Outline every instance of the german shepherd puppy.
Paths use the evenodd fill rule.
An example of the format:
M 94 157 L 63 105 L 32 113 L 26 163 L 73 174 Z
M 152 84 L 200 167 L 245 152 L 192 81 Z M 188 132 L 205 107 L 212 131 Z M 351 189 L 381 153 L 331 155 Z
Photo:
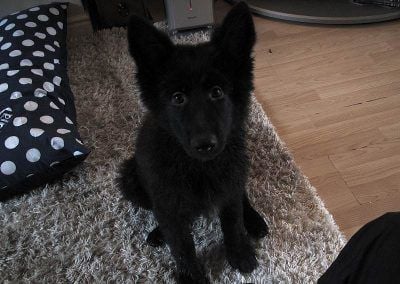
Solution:
M 269 232 L 264 220 L 251 206 L 245 190 L 249 167 L 249 160 L 246 154 L 246 135 L 245 126 L 253 83 L 253 60 L 251 54 L 255 39 L 254 25 L 247 5 L 242 2 L 233 7 L 219 28 L 215 29 L 210 42 L 199 44 L 195 46 L 173 44 L 168 36 L 138 17 L 133 17 L 128 27 L 129 50 L 137 65 L 136 78 L 141 90 L 141 99 L 148 110 L 136 142 L 136 152 L 132 158 L 124 162 L 120 171 L 119 183 L 125 197 L 135 204 L 153 212 L 159 226 L 150 233 L 147 240 L 153 245 L 160 245 L 165 242 L 169 247 L 177 265 L 177 279 L 179 283 L 208 283 L 203 267 L 197 258 L 190 227 L 195 219 L 212 211 L 218 213 L 221 223 L 227 260 L 233 268 L 245 273 L 253 271 L 258 265 L 249 237 L 262 238 Z

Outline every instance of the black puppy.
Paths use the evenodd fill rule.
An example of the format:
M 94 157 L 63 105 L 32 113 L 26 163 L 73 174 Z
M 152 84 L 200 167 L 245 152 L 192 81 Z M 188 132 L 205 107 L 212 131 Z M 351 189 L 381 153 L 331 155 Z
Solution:
M 239 3 L 227 15 L 221 27 L 214 31 L 211 41 L 194 46 L 174 45 L 168 36 L 141 19 L 133 17 L 128 28 L 129 49 L 137 65 L 137 80 L 140 86 L 142 101 L 149 110 L 137 138 L 135 155 L 124 163 L 121 169 L 119 183 L 125 196 L 139 206 L 152 210 L 159 225 L 147 238 L 154 245 L 160 245 L 165 241 L 169 246 L 177 265 L 179 283 L 207 283 L 202 265 L 198 261 L 190 228 L 195 218 L 213 211 L 218 212 L 224 237 L 227 259 L 232 267 L 247 274 L 257 267 L 255 252 L 248 235 L 259 239 L 267 234 L 268 228 L 263 219 L 250 205 L 245 189 L 249 165 L 246 153 L 245 122 L 247 117 L 252 87 L 253 60 L 251 54 L 255 39 L 254 25 L 246 3 Z

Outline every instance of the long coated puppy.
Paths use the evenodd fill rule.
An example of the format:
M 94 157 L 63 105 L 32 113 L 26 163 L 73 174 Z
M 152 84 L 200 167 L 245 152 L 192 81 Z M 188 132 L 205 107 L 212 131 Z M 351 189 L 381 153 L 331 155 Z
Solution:
M 202 265 L 197 258 L 190 227 L 195 219 L 212 211 L 218 213 L 221 223 L 227 260 L 233 268 L 245 273 L 253 271 L 258 265 L 249 237 L 262 238 L 269 232 L 264 220 L 251 206 L 245 190 L 249 167 L 249 160 L 246 154 L 246 133 L 245 128 L 253 82 L 253 66 L 252 49 L 255 42 L 255 29 L 249 9 L 245 3 L 238 3 L 228 14 L 220 27 L 215 30 L 210 41 L 194 46 L 173 44 L 168 36 L 138 17 L 133 17 L 128 28 L 129 50 L 137 65 L 136 77 L 141 90 L 141 99 L 148 110 L 136 141 L 136 153 L 121 166 L 119 183 L 124 195 L 136 205 L 152 211 L 159 225 L 149 235 L 148 240 L 153 246 L 165 243 L 169 246 L 177 266 L 177 280 L 181 283 L 208 283 L 207 278 Z

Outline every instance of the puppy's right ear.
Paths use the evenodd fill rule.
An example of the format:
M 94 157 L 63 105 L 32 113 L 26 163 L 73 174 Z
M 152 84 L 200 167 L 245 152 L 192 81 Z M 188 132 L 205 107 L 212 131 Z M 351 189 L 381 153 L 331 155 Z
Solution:
M 155 70 L 166 60 L 173 50 L 173 44 L 166 34 L 156 29 L 155 27 L 145 20 L 136 16 L 132 16 L 128 26 L 128 34 L 129 50 L 137 65 L 140 71 L 144 71 L 145 72 Z

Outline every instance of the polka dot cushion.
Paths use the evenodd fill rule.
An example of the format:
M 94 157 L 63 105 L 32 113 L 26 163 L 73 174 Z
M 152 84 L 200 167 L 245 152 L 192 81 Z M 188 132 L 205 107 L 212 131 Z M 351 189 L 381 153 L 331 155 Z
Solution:
M 88 149 L 84 146 L 77 131 L 75 110 L 73 96 L 69 86 L 67 74 L 66 31 L 66 20 L 67 8 L 66 4 L 55 3 L 48 5 L 42 5 L 25 10 L 0 19 L 0 200 L 7 199 L 11 196 L 25 192 L 60 176 L 84 160 L 89 153 Z

